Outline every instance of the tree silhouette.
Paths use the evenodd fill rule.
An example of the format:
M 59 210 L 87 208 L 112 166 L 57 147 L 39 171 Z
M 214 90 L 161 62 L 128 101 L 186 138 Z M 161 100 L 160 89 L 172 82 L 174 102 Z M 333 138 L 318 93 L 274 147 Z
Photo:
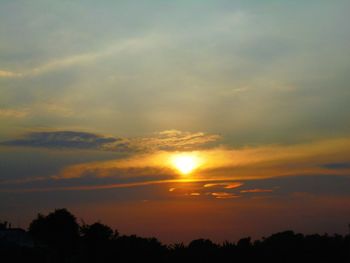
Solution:
M 305 235 L 287 231 L 276 233 L 260 240 L 252 241 L 250 237 L 242 238 L 236 243 L 226 241 L 222 244 L 216 244 L 208 239 L 195 239 L 186 246 L 182 243 L 166 246 L 154 238 L 144 238 L 133 235 L 119 235 L 117 231 L 113 231 L 110 227 L 99 222 L 89 225 L 84 223 L 80 227 L 74 216 L 65 209 L 58 209 L 46 216 L 39 214 L 37 218 L 32 221 L 29 228 L 29 233 L 36 242 L 35 247 L 22 247 L 13 242 L 16 233 L 25 232 L 7 228 L 7 223 L 0 221 L 0 258 L 1 262 L 69 263 L 124 262 L 140 262 L 149 261 L 153 263 L 180 262 L 248 262 L 285 262 L 350 263 L 350 235 L 344 236 L 336 234 L 332 235 L 324 234 Z
M 102 260 L 106 260 L 111 257 L 110 252 L 111 241 L 118 237 L 118 231 L 113 232 L 113 231 L 110 227 L 99 222 L 96 222 L 91 225 L 83 224 L 80 229 L 81 235 L 82 233 L 81 240 L 83 251 L 82 257 L 84 257 L 86 262 L 99 262 Z
M 115 234 L 112 229 L 108 226 L 98 222 L 95 223 L 91 225 L 87 225 L 85 224 L 81 226 L 80 231 L 82 234 L 82 238 L 88 242 L 95 242 L 93 243 L 105 242 L 112 239 L 113 238 L 118 236 L 118 232 L 116 230 Z
M 64 209 L 56 209 L 55 211 L 46 216 L 38 214 L 38 218 L 32 221 L 29 227 L 29 232 L 34 239 L 39 245 L 48 247 L 56 253 L 57 257 L 64 258 L 71 256 L 77 248 L 79 240 L 79 226 L 75 218 L 68 210 Z
M 6 230 L 7 229 L 9 225 L 7 221 L 0 221 L 0 230 Z
M 218 246 L 211 241 L 212 240 L 206 239 L 196 239 L 198 240 L 193 240 L 188 246 L 189 253 L 189 257 L 191 261 L 198 262 L 212 262 L 216 257 L 217 247 Z

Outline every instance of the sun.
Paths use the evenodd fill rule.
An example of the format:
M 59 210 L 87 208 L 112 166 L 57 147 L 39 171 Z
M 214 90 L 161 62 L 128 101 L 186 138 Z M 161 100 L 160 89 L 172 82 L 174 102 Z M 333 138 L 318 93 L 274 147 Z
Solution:
M 190 174 L 192 172 L 197 168 L 200 166 L 200 160 L 197 155 L 191 154 L 175 154 L 171 159 L 171 163 L 181 174 L 186 175 Z

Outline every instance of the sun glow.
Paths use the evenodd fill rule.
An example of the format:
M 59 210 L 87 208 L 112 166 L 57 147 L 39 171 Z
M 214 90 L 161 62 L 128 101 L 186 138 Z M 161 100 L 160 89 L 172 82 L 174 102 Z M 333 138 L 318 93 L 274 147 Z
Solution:
M 200 166 L 201 162 L 198 156 L 197 156 L 193 154 L 177 154 L 171 158 L 171 163 L 181 174 L 186 175 L 190 174 L 192 172 Z

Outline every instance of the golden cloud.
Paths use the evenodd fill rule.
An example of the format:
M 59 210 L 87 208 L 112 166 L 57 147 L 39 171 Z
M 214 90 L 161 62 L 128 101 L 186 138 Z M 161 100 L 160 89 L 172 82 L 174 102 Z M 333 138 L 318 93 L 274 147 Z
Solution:
M 326 162 L 339 161 L 344 161 L 350 158 L 350 139 L 335 139 L 325 141 L 289 146 L 282 146 L 282 145 L 245 148 L 235 150 L 222 147 L 191 152 L 200 158 L 202 162 L 201 167 L 187 180 L 222 181 L 217 183 L 209 183 L 204 185 L 204 187 L 222 186 L 228 189 L 237 188 L 243 184 L 239 182 L 225 182 L 225 180 L 250 179 L 255 179 L 290 175 L 335 174 L 340 175 L 348 173 L 347 169 L 339 170 L 332 170 L 321 165 Z M 69 166 L 62 171 L 56 178 L 75 178 L 84 176 L 84 174 L 93 174 L 97 177 L 113 176 L 116 170 L 123 171 L 134 169 L 141 176 L 147 176 L 151 174 L 164 173 L 170 174 L 176 177 L 176 173 L 172 167 L 171 160 L 172 156 L 178 153 L 171 151 L 158 151 L 154 152 L 138 154 L 128 158 L 124 159 L 108 161 L 87 163 Z

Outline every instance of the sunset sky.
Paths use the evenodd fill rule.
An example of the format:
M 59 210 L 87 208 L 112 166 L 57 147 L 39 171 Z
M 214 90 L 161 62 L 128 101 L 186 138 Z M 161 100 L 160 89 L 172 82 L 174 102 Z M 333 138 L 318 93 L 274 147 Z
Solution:
M 258 238 L 273 232 L 291 229 L 305 233 L 347 233 L 350 216 L 350 34 L 350 1 L 302 0 L 291 1 L 175 0 L 124 1 L 62 0 L 0 0 L 0 220 L 7 220 L 25 229 L 38 212 L 45 214 L 57 208 L 66 208 L 89 224 L 99 220 L 123 233 L 157 237 L 165 243 L 188 241 L 201 237 L 220 242 L 247 236 Z

